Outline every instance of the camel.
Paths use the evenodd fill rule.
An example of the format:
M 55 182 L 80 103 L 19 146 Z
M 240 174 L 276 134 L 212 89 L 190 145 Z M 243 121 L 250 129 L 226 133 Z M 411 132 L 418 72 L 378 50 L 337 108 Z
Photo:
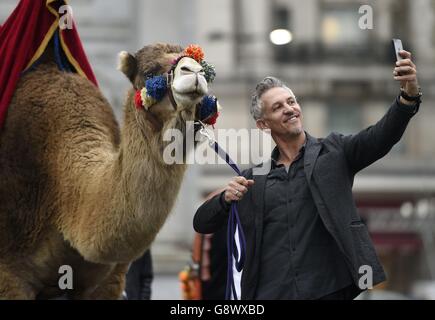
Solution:
M 132 83 L 123 108 L 123 125 L 120 130 L 109 104 L 97 88 L 87 79 L 77 74 L 60 72 L 49 53 L 33 71 L 25 74 L 20 80 L 9 108 L 5 124 L 0 136 L 0 299 L 48 299 L 65 296 L 69 299 L 121 299 L 124 284 L 124 279 L 129 263 L 141 255 L 150 245 L 173 208 L 186 168 L 185 164 L 166 164 L 162 158 L 163 149 L 169 142 L 163 141 L 162 136 L 166 129 L 176 128 L 185 132 L 184 123 L 196 119 L 200 101 L 209 91 L 202 64 L 190 57 L 180 57 L 184 49 L 178 45 L 156 44 L 146 46 L 134 55 L 124 52 L 120 54 L 120 69 Z M 150 108 L 139 108 L 135 102 L 135 90 L 144 87 L 144 75 L 165 74 L 174 63 L 172 87 L 172 96 L 167 94 Z M 59 286 L 59 267 L 67 265 L 73 270 L 73 289 L 62 290 Z

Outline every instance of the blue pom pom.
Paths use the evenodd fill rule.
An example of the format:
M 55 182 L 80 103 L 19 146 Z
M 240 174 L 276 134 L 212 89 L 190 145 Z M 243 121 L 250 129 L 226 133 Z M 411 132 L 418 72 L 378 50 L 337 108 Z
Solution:
M 156 76 L 152 78 L 147 80 L 145 85 L 147 90 L 147 94 L 153 98 L 158 101 L 162 100 L 166 93 L 167 89 L 167 84 L 166 77 L 162 76 Z
M 201 104 L 200 115 L 200 120 L 204 120 L 213 115 L 218 111 L 217 108 L 217 98 L 214 96 L 205 96 L 202 100 Z

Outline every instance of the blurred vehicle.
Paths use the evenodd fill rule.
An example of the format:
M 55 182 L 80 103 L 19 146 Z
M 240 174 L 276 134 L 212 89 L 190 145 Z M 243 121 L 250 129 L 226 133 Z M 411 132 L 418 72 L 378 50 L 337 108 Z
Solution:
M 428 280 L 424 281 L 425 280 L 421 281 L 417 281 L 414 285 L 412 289 L 412 295 L 415 299 L 424 300 L 435 300 L 435 281 Z
M 385 290 L 366 290 L 366 291 L 360 294 L 355 300 L 412 300 L 411 298 L 401 293 L 393 291 Z

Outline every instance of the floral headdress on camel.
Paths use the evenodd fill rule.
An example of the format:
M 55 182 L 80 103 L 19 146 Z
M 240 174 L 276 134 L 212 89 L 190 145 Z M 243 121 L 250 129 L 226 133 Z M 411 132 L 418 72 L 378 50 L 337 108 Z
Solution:
M 216 76 L 215 67 L 204 60 L 204 54 L 202 48 L 196 45 L 189 45 L 181 54 L 178 58 L 173 61 L 171 69 L 168 73 L 162 75 L 150 76 L 145 79 L 145 85 L 143 88 L 136 91 L 135 100 L 135 104 L 138 109 L 143 109 L 147 110 L 156 103 L 162 100 L 169 88 L 172 80 L 173 72 L 180 60 L 185 57 L 189 57 L 197 61 L 203 68 L 207 83 L 212 83 Z M 207 95 L 202 100 L 198 109 L 199 114 L 199 119 L 205 124 L 214 125 L 219 115 L 220 106 L 216 97 L 211 95 Z M 169 92 L 170 96 L 171 98 L 171 92 Z

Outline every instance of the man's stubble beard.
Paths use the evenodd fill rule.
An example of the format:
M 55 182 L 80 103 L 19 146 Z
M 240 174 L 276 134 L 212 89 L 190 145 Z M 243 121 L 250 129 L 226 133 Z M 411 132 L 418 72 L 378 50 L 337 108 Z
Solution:
M 294 139 L 298 137 L 304 132 L 303 127 L 299 127 L 297 128 L 291 129 L 289 132 L 288 136 L 292 139 Z

